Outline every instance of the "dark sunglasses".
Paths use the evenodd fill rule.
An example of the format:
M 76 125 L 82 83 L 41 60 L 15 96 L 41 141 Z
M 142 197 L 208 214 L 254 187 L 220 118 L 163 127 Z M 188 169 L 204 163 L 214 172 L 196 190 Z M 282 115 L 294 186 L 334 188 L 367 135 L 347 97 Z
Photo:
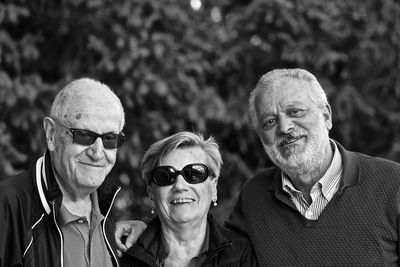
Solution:
M 120 147 L 125 139 L 125 135 L 122 132 L 118 134 L 112 133 L 98 134 L 89 130 L 73 128 L 67 126 L 55 119 L 53 119 L 57 124 L 63 127 L 71 132 L 73 136 L 73 142 L 81 145 L 88 146 L 92 145 L 96 140 L 99 136 L 102 140 L 104 148 L 109 149 L 114 149 Z
M 174 184 L 178 176 L 178 175 L 182 175 L 186 182 L 193 184 L 202 183 L 207 179 L 209 175 L 209 171 L 206 165 L 199 163 L 190 164 L 185 166 L 182 170 L 178 170 L 171 166 L 160 166 L 153 169 L 151 173 L 151 181 L 157 185 L 162 186 L 166 186 Z

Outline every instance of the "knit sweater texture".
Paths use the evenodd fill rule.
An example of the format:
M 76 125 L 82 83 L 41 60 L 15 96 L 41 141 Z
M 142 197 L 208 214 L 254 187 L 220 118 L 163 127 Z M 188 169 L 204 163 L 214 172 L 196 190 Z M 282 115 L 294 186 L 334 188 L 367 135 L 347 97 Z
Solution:
M 386 160 L 348 151 L 337 143 L 338 147 L 343 159 L 343 175 L 338 191 L 317 220 L 308 220 L 301 215 L 288 196 L 282 189 L 281 178 L 281 170 L 276 167 L 269 168 L 249 180 L 242 190 L 237 203 L 226 225 L 232 229 L 246 233 L 251 238 L 260 266 L 397 266 L 399 256 L 400 164 Z

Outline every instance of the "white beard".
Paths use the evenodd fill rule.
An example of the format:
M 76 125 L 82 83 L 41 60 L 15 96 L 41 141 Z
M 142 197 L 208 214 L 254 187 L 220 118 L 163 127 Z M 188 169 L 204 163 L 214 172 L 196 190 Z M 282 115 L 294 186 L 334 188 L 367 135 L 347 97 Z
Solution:
M 291 145 L 283 150 L 278 148 L 280 142 L 286 138 L 280 137 L 275 144 L 269 146 L 263 143 L 264 149 L 274 164 L 278 166 L 282 170 L 290 177 L 297 177 L 306 174 L 311 174 L 319 171 L 325 160 L 326 150 L 329 145 L 329 135 L 328 128 L 327 130 L 322 122 L 319 128 L 311 133 L 304 130 L 296 130 L 285 136 L 292 136 L 294 137 L 303 136 L 305 144 L 301 146 L 297 145 Z

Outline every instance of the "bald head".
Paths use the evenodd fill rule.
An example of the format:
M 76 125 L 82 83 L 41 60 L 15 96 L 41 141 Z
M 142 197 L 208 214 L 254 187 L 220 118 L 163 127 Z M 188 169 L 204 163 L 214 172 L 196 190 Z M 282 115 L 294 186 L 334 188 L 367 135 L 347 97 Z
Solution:
M 101 110 L 108 109 L 117 110 L 120 115 L 120 129 L 121 131 L 125 123 L 124 113 L 122 105 L 119 99 L 111 89 L 106 85 L 98 81 L 88 78 L 82 78 L 73 81 L 63 88 L 56 96 L 51 109 L 50 116 L 60 121 L 65 123 L 78 121 L 88 114 L 92 113 L 96 113 Z M 90 112 L 87 110 L 90 106 Z

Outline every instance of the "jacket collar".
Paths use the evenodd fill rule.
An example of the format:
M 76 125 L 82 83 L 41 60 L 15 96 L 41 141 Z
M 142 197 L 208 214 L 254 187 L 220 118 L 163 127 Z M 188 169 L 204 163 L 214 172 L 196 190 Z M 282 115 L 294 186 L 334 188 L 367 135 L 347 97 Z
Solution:
M 36 161 L 35 172 L 35 182 L 39 195 L 41 203 L 43 207 L 48 215 L 51 211 L 51 203 L 54 202 L 57 210 L 58 210 L 61 204 L 62 200 L 62 193 L 56 180 L 50 155 L 50 151 L 46 150 L 45 154 Z M 106 179 L 97 191 L 98 193 L 98 197 L 100 210 L 103 215 L 109 212 L 109 208 L 112 204 L 114 198 L 116 198 L 112 196 L 118 191 L 118 188 L 112 180 L 113 179 Z
M 51 210 L 50 205 L 53 200 L 58 200 L 60 206 L 62 198 L 62 194 L 60 189 L 56 181 L 52 167 L 51 159 L 50 158 L 50 154 L 48 150 L 46 150 L 45 154 L 36 161 L 35 176 L 35 180 L 40 199 L 41 203 L 47 214 L 50 214 Z
M 159 218 L 155 217 L 154 219 L 150 221 L 147 228 L 139 238 L 134 246 L 125 253 L 142 259 L 148 262 L 150 256 L 154 261 L 157 257 L 157 251 L 164 251 L 163 246 L 164 246 L 161 239 L 161 223 Z M 207 218 L 210 235 L 209 234 L 209 238 L 208 259 L 216 256 L 221 249 L 232 244 L 231 240 L 223 234 L 217 222 L 213 218 L 209 213 Z
M 218 251 L 222 249 L 226 246 L 232 244 L 232 242 L 230 238 L 223 234 L 220 227 L 210 213 L 208 216 L 208 223 L 210 228 L 209 253 L 210 255 L 217 254 Z

